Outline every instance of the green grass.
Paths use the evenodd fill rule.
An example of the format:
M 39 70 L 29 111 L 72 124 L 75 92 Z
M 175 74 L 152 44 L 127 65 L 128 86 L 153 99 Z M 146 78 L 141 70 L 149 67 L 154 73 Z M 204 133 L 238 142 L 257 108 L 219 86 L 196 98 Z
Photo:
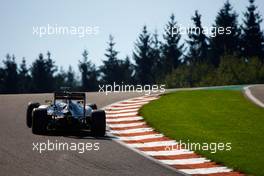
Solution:
M 227 143 L 231 142 L 232 149 L 229 151 L 218 151 L 215 153 L 211 153 L 211 151 L 204 151 L 198 150 L 197 152 L 217 162 L 251 175 L 264 175 L 264 109 L 256 106 L 247 99 L 244 96 L 241 91 L 229 90 L 195 90 L 193 91 L 181 91 L 165 95 L 159 99 L 148 104 L 143 107 L 140 112 L 148 123 L 158 131 L 174 139 L 192 143 Z

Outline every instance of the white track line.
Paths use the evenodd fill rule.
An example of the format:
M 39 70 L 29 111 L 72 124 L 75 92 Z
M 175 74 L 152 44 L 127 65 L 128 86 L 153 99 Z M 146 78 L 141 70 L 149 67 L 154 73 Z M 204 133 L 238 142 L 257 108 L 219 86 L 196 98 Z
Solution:
M 150 134 L 148 135 L 135 136 L 127 137 L 118 137 L 119 140 L 126 141 L 133 141 L 138 140 L 151 139 L 160 138 L 165 136 L 161 134 Z
M 134 116 L 138 114 L 138 112 L 131 112 L 127 113 L 122 113 L 110 114 L 106 114 L 106 117 L 121 117 L 130 116 Z
M 131 121 L 140 120 L 144 119 L 140 116 L 135 116 L 137 117 L 133 117 L 121 118 L 107 119 L 106 118 L 106 122 L 116 122 Z
M 114 105 L 107 107 L 104 109 L 111 110 L 124 110 L 128 109 L 132 108 L 130 109 L 135 108 L 139 108 L 143 106 L 139 105 L 135 105 L 127 106 L 117 107 L 112 107 L 116 105 Z
M 138 126 L 146 124 L 145 122 L 134 122 L 136 123 L 122 124 L 109 124 L 107 125 L 111 128 L 118 128 L 133 127 Z
M 133 108 L 135 109 L 131 109 L 117 110 L 110 110 L 110 111 L 108 110 L 104 111 L 108 114 L 117 113 L 123 113 L 134 112 L 138 112 L 139 108 Z
M 190 154 L 194 153 L 194 152 L 184 149 L 180 149 L 182 150 L 176 150 L 160 151 L 142 151 L 148 155 L 153 156 L 170 156 L 179 155 L 186 154 Z
M 264 103 L 263 103 L 258 99 L 251 93 L 250 87 L 251 87 L 253 86 L 248 86 L 244 88 L 245 92 L 245 93 L 255 104 L 259 105 L 259 106 L 264 108 Z
M 135 103 L 148 102 L 158 99 L 159 98 L 152 98 L 150 99 L 145 99 L 139 100 L 135 100 L 131 99 L 133 100 L 127 100 L 122 102 L 129 103 Z
M 178 169 L 181 171 L 188 174 L 208 174 L 219 173 L 230 172 L 233 170 L 226 167 L 212 167 L 210 168 L 206 168 L 190 169 Z
M 131 99 L 148 99 L 159 98 L 159 96 L 157 95 L 153 96 L 146 96 L 133 98 Z
M 143 102 L 139 103 L 141 102 L 137 103 L 123 103 L 122 102 L 112 105 L 115 106 L 127 107 L 135 105 L 143 105 L 149 103 L 147 102 Z
M 173 140 L 169 140 L 167 141 L 151 142 L 141 143 L 127 144 L 128 146 L 136 148 L 151 147 L 158 147 L 165 146 L 172 147 L 170 146 L 175 145 L 179 144 L 175 141 Z
M 151 128 L 138 128 L 136 129 L 122 130 L 110 130 L 110 133 L 119 134 L 128 134 L 133 133 L 148 132 L 153 131 L 153 129 Z
M 158 160 L 166 164 L 171 165 L 179 165 L 194 164 L 199 164 L 209 162 L 211 161 L 205 158 L 191 158 L 189 159 L 183 159 L 167 160 Z

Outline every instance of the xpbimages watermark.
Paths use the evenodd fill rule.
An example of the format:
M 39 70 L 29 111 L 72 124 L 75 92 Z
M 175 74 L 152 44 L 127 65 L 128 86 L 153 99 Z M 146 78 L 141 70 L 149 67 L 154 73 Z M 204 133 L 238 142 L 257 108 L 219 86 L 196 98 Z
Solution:
M 42 142 L 33 142 L 32 145 L 32 150 L 40 153 L 40 154 L 47 151 L 51 152 L 56 151 L 75 151 L 79 153 L 83 153 L 87 151 L 98 151 L 100 148 L 100 143 L 96 142 L 97 143 L 91 143 L 79 142 L 77 143 L 73 142 L 67 143 L 69 142 L 60 142 L 56 140 L 54 141 L 46 140 L 48 141 Z
M 193 34 L 203 34 L 208 36 L 215 37 L 219 35 L 228 35 L 232 34 L 232 30 L 233 30 L 231 26 L 225 27 L 220 26 L 218 27 L 213 26 L 200 28 L 198 27 L 193 27 L 190 25 L 189 24 L 185 26 L 181 24 L 170 27 L 166 27 L 165 30 L 165 32 L 169 33 L 172 36 L 180 34 L 183 35 L 188 34 L 186 35 Z
M 111 92 L 130 92 L 145 93 L 145 95 L 150 95 L 152 93 L 164 93 L 165 91 L 165 85 L 127 85 L 122 82 L 121 84 L 117 84 L 116 82 L 113 82 L 112 86 L 111 84 L 103 85 L 99 85 L 99 92 L 103 92 L 107 95 Z
M 232 148 L 232 146 L 230 142 L 229 143 L 217 142 L 208 143 L 206 142 L 199 143 L 195 142 L 190 142 L 189 140 L 186 142 L 184 142 L 180 140 L 176 146 L 175 144 L 166 146 L 165 149 L 166 150 L 170 151 L 171 150 L 177 150 L 186 149 L 192 151 L 209 151 L 211 153 L 215 153 L 219 151 L 230 151 Z
M 52 35 L 59 35 L 63 36 L 70 35 L 76 36 L 80 38 L 81 38 L 93 35 L 98 35 L 99 33 L 99 26 L 65 26 L 54 24 L 55 25 L 46 24 L 48 25 L 40 26 L 33 26 L 33 35 L 40 37 L 40 38 L 45 36 Z

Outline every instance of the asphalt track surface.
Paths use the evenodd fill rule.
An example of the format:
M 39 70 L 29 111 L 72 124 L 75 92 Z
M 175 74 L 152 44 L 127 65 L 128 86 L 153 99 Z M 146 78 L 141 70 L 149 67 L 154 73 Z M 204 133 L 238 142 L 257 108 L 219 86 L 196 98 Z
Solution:
M 57 134 L 49 136 L 35 135 L 31 134 L 31 129 L 27 128 L 25 121 L 26 108 L 29 101 L 35 101 L 43 103 L 48 99 L 52 99 L 52 94 L 21 94 L 19 95 L 0 95 L 0 137 L 1 141 L 0 150 L 0 175 L 37 175 L 41 176 L 52 175 L 105 175 L 109 176 L 114 175 L 140 175 L 144 176 L 149 175 L 155 176 L 166 175 L 179 175 L 179 174 L 153 161 L 148 159 L 129 149 L 122 146 L 108 137 L 101 139 L 96 139 L 86 135 L 81 136 L 73 134 Z M 42 142 L 47 142 L 49 140 L 53 142 L 82 143 L 99 143 L 100 151 L 86 151 L 81 154 L 76 151 L 46 151 L 40 154 L 38 151 L 33 151 L 33 143 Z M 95 103 L 99 106 L 99 108 L 118 101 L 142 95 L 137 93 L 112 93 L 106 96 L 104 93 L 87 93 L 87 101 Z
M 263 103 L 264 103 L 264 85 L 255 85 L 257 86 L 253 86 L 249 88 L 253 96 L 257 98 L 257 99 Z

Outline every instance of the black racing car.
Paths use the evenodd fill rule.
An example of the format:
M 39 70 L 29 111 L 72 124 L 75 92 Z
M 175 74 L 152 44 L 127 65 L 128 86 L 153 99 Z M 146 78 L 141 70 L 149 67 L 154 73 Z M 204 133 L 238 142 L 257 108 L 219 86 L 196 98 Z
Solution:
M 48 131 L 53 130 L 60 130 L 58 129 L 67 130 L 81 130 L 90 129 L 93 136 L 105 136 L 106 120 L 105 111 L 101 110 L 97 110 L 96 104 L 86 104 L 86 100 L 85 93 L 75 92 L 61 91 L 63 92 L 54 92 L 54 101 L 46 105 L 41 105 L 36 102 L 31 102 L 28 104 L 27 111 L 26 123 L 29 128 L 32 128 L 32 133 L 37 134 L 44 134 Z

